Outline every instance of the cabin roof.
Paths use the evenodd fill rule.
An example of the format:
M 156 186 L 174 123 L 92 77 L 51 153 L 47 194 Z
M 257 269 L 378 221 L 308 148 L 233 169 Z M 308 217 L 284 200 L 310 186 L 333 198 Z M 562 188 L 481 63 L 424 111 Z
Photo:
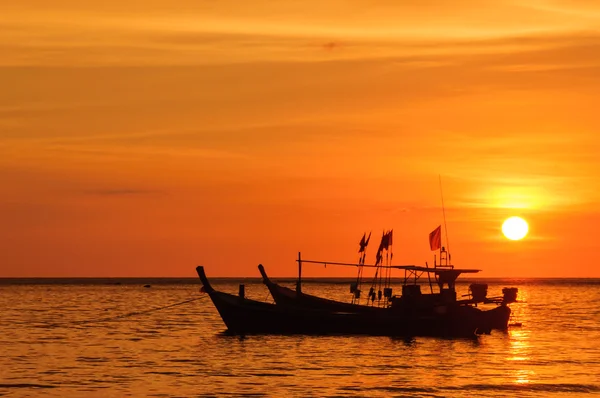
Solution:
M 451 272 L 460 274 L 461 273 L 477 273 L 482 270 L 476 269 L 462 269 L 446 267 L 427 267 L 412 265 L 400 266 L 389 266 L 392 268 L 405 270 L 412 271 L 424 272 L 435 273 L 442 273 Z
M 336 265 L 360 267 L 375 268 L 391 268 L 409 271 L 426 272 L 440 274 L 453 272 L 457 274 L 466 273 L 476 273 L 482 271 L 478 269 L 465 269 L 453 268 L 453 266 L 433 267 L 427 267 L 415 265 L 381 265 L 361 264 L 351 263 L 333 262 L 310 260 L 301 260 L 302 263 L 308 263 L 328 265 Z

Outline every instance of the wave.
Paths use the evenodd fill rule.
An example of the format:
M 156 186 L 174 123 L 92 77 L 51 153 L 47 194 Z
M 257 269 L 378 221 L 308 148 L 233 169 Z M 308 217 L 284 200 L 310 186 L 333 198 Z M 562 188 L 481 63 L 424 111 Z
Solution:
M 523 383 L 521 384 L 507 383 L 505 384 L 471 384 L 455 387 L 446 387 L 445 390 L 452 390 L 469 391 L 473 390 L 480 391 L 518 391 L 541 392 L 581 393 L 595 393 L 600 391 L 600 386 L 589 384 L 553 383 Z
M 55 388 L 58 386 L 41 384 L 29 383 L 2 383 L 1 385 L 0 383 L 0 388 L 41 388 L 46 389 Z

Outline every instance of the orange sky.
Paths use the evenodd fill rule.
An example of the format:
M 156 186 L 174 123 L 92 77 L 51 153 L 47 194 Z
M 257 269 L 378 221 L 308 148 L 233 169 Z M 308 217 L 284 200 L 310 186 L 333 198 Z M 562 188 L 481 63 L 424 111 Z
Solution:
M 442 177 L 451 252 L 457 266 L 481 268 L 486 277 L 600 277 L 600 261 L 596 233 L 600 220 L 600 115 L 600 4 L 594 1 L 527 0 L 389 1 L 224 1 L 166 0 L 40 1 L 21 0 L 0 7 L 0 276 L 194 276 L 194 266 L 205 265 L 210 276 L 259 276 L 255 266 L 261 261 L 273 276 L 294 276 L 298 250 L 305 258 L 355 262 L 361 233 L 372 230 L 377 241 L 383 229 L 394 228 L 394 262 L 416 264 L 433 261 L 426 237 L 442 220 L 438 175 Z M 530 233 L 524 241 L 510 242 L 500 234 L 502 220 L 516 214 L 530 221 Z M 355 275 L 352 269 L 305 267 L 306 275 Z M 373 262 L 377 242 L 371 244 L 367 261 Z

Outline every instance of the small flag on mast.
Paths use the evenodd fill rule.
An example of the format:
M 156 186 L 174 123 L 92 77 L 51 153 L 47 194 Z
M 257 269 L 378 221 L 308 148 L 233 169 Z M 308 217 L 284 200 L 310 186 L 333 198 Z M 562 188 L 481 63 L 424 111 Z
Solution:
M 437 250 L 441 248 L 441 225 L 429 234 L 429 240 L 431 251 L 433 251 Z
M 367 238 L 366 237 L 366 233 L 364 233 L 362 238 L 359 244 L 360 246 L 359 253 L 364 252 L 366 247 L 368 246 L 371 235 L 371 232 Z
M 381 250 L 378 250 L 378 251 L 376 255 L 376 259 L 375 266 L 379 265 L 381 262 L 382 261 L 382 257 Z
M 384 231 L 383 233 L 381 242 L 379 247 L 379 251 L 386 250 L 387 250 L 390 244 L 391 232 L 391 231 L 384 232 L 386 231 Z
M 383 250 L 388 250 L 391 243 L 392 237 L 392 230 L 386 232 L 384 229 L 382 236 L 382 237 L 376 256 L 376 264 L 374 265 L 378 265 L 382 259 L 382 254 L 381 254 Z

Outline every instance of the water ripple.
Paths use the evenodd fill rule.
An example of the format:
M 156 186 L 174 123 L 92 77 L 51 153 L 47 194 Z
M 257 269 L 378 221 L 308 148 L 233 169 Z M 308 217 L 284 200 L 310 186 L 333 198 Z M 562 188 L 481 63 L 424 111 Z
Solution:
M 222 396 L 304 396 L 327 397 L 367 396 L 457 397 L 470 396 L 503 397 L 510 394 L 544 397 L 550 394 L 598 394 L 600 390 L 600 313 L 596 304 L 600 298 L 600 284 L 553 283 L 525 282 L 517 286 L 526 300 L 513 305 L 514 318 L 524 326 L 472 340 L 424 338 L 405 339 L 361 336 L 228 336 L 217 312 L 207 299 L 153 313 L 146 310 L 188 300 L 198 294 L 196 285 L 175 285 L 144 289 L 138 286 L 117 285 L 57 286 L 3 285 L 0 300 L 2 320 L 0 324 L 0 395 L 22 390 L 27 395 L 43 394 L 50 397 L 163 396 L 203 397 Z M 308 293 L 347 299 L 346 285 L 307 284 Z M 263 300 L 267 292 L 263 285 L 248 283 L 246 289 L 249 296 Z M 89 320 L 115 317 L 134 312 L 140 315 L 93 323 Z M 237 293 L 237 284 L 221 283 L 218 288 Z M 505 286 L 490 284 L 489 291 L 498 291 Z M 60 321 L 60 326 L 48 327 Z

